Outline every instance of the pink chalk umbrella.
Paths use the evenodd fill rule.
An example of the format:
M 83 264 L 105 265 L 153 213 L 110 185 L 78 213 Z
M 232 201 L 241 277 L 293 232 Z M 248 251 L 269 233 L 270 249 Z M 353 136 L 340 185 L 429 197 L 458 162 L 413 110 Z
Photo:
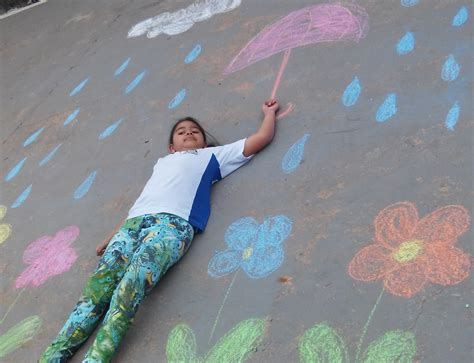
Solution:
M 364 8 L 351 3 L 344 4 L 336 3 L 309 6 L 292 12 L 278 21 L 266 27 L 245 46 L 226 68 L 223 72 L 224 76 L 243 69 L 250 65 L 277 53 L 284 51 L 283 60 L 273 87 L 271 98 L 275 97 L 292 48 L 322 42 L 327 42 L 343 40 L 352 40 L 357 42 L 366 36 L 369 28 L 368 21 L 368 15 Z

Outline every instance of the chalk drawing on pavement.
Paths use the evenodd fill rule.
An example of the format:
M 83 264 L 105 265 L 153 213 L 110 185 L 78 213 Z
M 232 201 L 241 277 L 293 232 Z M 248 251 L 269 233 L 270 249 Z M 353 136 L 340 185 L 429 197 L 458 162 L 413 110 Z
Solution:
M 143 79 L 147 72 L 148 71 L 144 70 L 139 74 L 129 83 L 125 89 L 124 93 L 127 94 L 128 94 L 138 86 Z
M 465 24 L 469 17 L 469 13 L 467 8 L 466 6 L 462 6 L 457 13 L 453 18 L 452 22 L 452 26 L 457 27 L 459 27 Z
M 36 140 L 39 135 L 43 132 L 44 128 L 44 127 L 39 129 L 32 134 L 24 141 L 23 146 L 25 147 L 29 145 Z
M 78 256 L 75 250 L 71 245 L 78 236 L 80 231 L 78 227 L 73 225 L 66 227 L 58 232 L 53 236 L 43 236 L 29 244 L 23 254 L 23 262 L 29 266 L 18 277 L 15 282 L 16 289 L 30 286 L 39 286 L 45 283 L 49 278 L 63 273 L 69 270 L 76 260 Z
M 411 7 L 417 5 L 419 2 L 419 0 L 401 0 L 401 5 L 405 7 Z
M 459 102 L 455 102 L 450 109 L 447 114 L 445 120 L 445 126 L 448 130 L 453 131 L 458 121 L 460 112 L 460 107 L 458 103 Z
M 413 50 L 415 46 L 415 40 L 414 36 L 412 32 L 407 32 L 399 41 L 396 46 L 396 50 L 399 55 L 404 55 L 408 54 L 413 51 Z
M 460 66 L 456 61 L 456 60 L 452 54 L 450 54 L 443 65 L 441 73 L 441 78 L 445 81 L 450 82 L 456 80 L 459 74 L 460 70 Z
M 168 106 L 169 109 L 173 109 L 180 105 L 181 103 L 185 98 L 187 93 L 186 89 L 181 89 L 169 103 Z
M 39 163 L 38 165 L 41 167 L 47 164 L 54 156 L 59 149 L 61 147 L 62 143 L 53 148 Z
M 187 55 L 184 60 L 185 64 L 188 64 L 194 61 L 200 54 L 202 50 L 202 48 L 200 44 L 197 44 Z
M 72 113 L 68 115 L 68 116 L 64 122 L 63 125 L 65 126 L 69 124 L 76 118 L 79 113 L 80 109 L 80 107 L 77 107 Z
M 167 362 L 198 362 L 209 363 L 232 362 L 245 362 L 252 351 L 254 351 L 262 339 L 265 331 L 265 319 L 252 318 L 242 321 L 220 338 L 204 357 L 197 357 L 197 347 L 195 334 L 189 326 L 185 324 L 179 324 L 174 327 L 169 334 L 166 347 Z
M 283 172 L 287 174 L 291 173 L 297 169 L 303 159 L 305 145 L 310 135 L 306 134 L 303 136 L 291 146 L 284 156 L 281 165 Z
M 29 341 L 34 337 L 41 327 L 42 321 L 40 317 L 36 315 L 33 315 L 23 320 L 11 328 L 4 334 L 0 336 L 0 358 L 3 358 L 12 352 L 16 350 Z
M 27 157 L 24 157 L 21 161 L 16 164 L 7 174 L 4 179 L 7 183 L 8 182 L 16 176 L 22 168 L 27 159 Z
M 16 208 L 22 205 L 24 202 L 28 197 L 32 189 L 32 184 L 30 184 L 17 198 L 13 203 L 11 206 L 11 208 Z
M 0 226 L 0 245 L 6 241 L 9 237 L 11 234 L 12 230 L 12 226 L 9 224 L 5 223 L 1 223 Z M 7 211 L 7 207 L 2 205 L 0 205 L 0 221 L 2 221 L 5 216 Z
M 468 210 L 460 205 L 451 205 L 440 208 L 420 219 L 415 204 L 408 202 L 401 202 L 389 206 L 382 210 L 374 220 L 375 234 L 375 243 L 361 249 L 353 258 L 349 264 L 348 269 L 349 275 L 356 280 L 367 282 L 371 281 L 382 280 L 385 289 L 393 295 L 410 298 L 420 292 L 428 282 L 444 285 L 454 285 L 459 283 L 469 276 L 471 267 L 470 257 L 455 245 L 458 237 L 468 230 L 470 223 L 470 216 Z
M 361 85 L 359 80 L 357 76 L 355 76 L 351 82 L 346 88 L 342 96 L 341 100 L 344 106 L 349 107 L 350 107 L 356 104 L 358 100 L 359 96 L 361 92 Z
M 376 114 L 376 121 L 379 122 L 385 122 L 396 114 L 398 109 L 397 108 L 397 96 L 395 93 L 391 93 L 386 96 L 386 97 L 384 101 L 379 107 Z
M 166 12 L 154 17 L 143 21 L 133 26 L 128 33 L 128 38 L 140 36 L 146 33 L 148 38 L 153 38 L 163 33 L 169 35 L 174 35 L 182 33 L 190 29 L 194 24 L 208 19 L 217 14 L 228 12 L 240 6 L 242 0 L 207 0 L 194 3 L 187 7 L 174 12 Z
M 87 78 L 82 81 L 70 92 L 69 96 L 74 96 L 81 91 L 88 82 L 89 80 L 89 78 Z
M 99 136 L 99 140 L 105 139 L 106 138 L 112 134 L 122 122 L 124 118 L 120 118 L 120 119 L 116 121 L 103 130 Z
M 95 179 L 97 174 L 97 171 L 92 171 L 89 175 L 77 188 L 74 193 L 74 199 L 80 199 L 86 195 L 87 194 Z
M 120 75 L 128 66 L 130 62 L 131 58 L 132 57 L 129 57 L 116 69 L 114 73 L 114 77 L 116 77 Z

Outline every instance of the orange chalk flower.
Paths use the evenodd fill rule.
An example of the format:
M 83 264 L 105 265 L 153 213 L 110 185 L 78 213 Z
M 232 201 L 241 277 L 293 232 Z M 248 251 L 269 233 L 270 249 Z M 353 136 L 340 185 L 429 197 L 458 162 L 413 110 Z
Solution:
M 468 277 L 471 267 L 470 256 L 455 246 L 458 237 L 468 230 L 470 223 L 469 212 L 461 205 L 452 205 L 443 207 L 420 219 L 415 204 L 408 202 L 401 202 L 392 205 L 382 210 L 375 219 L 375 243 L 360 250 L 353 258 L 348 267 L 348 274 L 356 280 L 365 281 L 383 280 L 385 289 L 395 295 L 410 298 L 420 291 L 429 282 L 444 285 L 455 285 Z

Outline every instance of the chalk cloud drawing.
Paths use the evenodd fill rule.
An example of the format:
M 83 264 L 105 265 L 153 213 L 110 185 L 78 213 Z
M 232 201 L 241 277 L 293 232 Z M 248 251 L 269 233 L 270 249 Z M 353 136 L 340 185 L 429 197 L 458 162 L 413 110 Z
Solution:
M 350 262 L 348 268 L 349 275 L 356 280 L 367 282 L 378 280 L 382 280 L 385 289 L 394 295 L 409 298 L 421 291 L 428 282 L 444 285 L 454 285 L 459 283 L 469 276 L 471 267 L 470 256 L 455 246 L 458 237 L 468 230 L 470 223 L 470 216 L 468 210 L 460 205 L 451 205 L 440 208 L 420 219 L 415 205 L 410 202 L 400 202 L 387 207 L 378 214 L 374 221 L 375 235 L 375 243 L 361 249 Z
M 462 6 L 459 10 L 457 14 L 453 17 L 452 24 L 452 26 L 457 27 L 459 27 L 465 24 L 469 17 L 469 13 L 467 8 L 466 6 Z
M 49 236 L 44 236 L 32 242 L 23 253 L 23 262 L 30 266 L 19 275 L 15 282 L 16 289 L 28 286 L 39 286 L 45 283 L 51 277 L 66 272 L 72 267 L 78 256 L 75 250 L 71 245 L 78 236 L 80 231 L 77 226 L 71 225 L 57 232 L 53 237 Z
M 0 358 L 3 358 L 12 352 L 16 350 L 29 341 L 34 337 L 41 327 L 42 321 L 39 316 L 34 315 L 27 318 L 23 320 L 11 328 L 4 334 L 0 336 Z
M 200 44 L 197 44 L 187 55 L 184 60 L 185 64 L 188 64 L 195 60 L 200 54 L 202 50 L 202 48 Z
M 359 96 L 361 92 L 361 85 L 359 80 L 357 76 L 355 76 L 351 82 L 346 88 L 342 96 L 341 100 L 344 106 L 349 107 L 350 107 L 356 104 L 358 100 Z
M 207 0 L 194 3 L 187 7 L 171 13 L 165 12 L 154 17 L 141 22 L 132 27 L 128 33 L 128 38 L 140 36 L 146 33 L 148 38 L 153 38 L 163 33 L 169 35 L 174 35 L 182 33 L 190 29 L 194 24 L 208 19 L 217 14 L 228 12 L 240 6 L 242 0 Z
M 4 179 L 7 183 L 8 182 L 16 176 L 22 168 L 27 159 L 27 157 L 24 157 L 21 161 L 16 164 L 7 174 Z
M 278 53 L 284 51 L 283 58 L 277 76 L 275 80 L 270 98 L 275 98 L 292 49 L 301 46 L 323 42 L 346 40 L 358 41 L 367 35 L 369 27 L 368 21 L 369 17 L 365 9 L 354 4 L 319 4 L 306 7 L 292 12 L 276 22 L 267 26 L 251 40 L 247 44 L 237 55 L 224 70 L 222 74 L 227 75 L 245 68 L 252 64 Z M 291 102 L 286 108 L 293 109 Z M 282 112 L 286 115 L 290 112 L 286 110 Z
M 43 132 L 44 128 L 45 127 L 41 128 L 32 134 L 24 141 L 23 146 L 25 147 L 27 146 L 36 140 L 37 137 Z
M 336 330 L 326 323 L 322 323 L 315 325 L 304 333 L 299 340 L 298 346 L 300 363 L 347 363 L 351 362 L 345 342 L 336 331 Z M 412 362 L 416 354 L 416 340 L 414 335 L 411 331 L 394 330 L 387 332 L 370 343 L 359 361 L 358 356 L 353 362 L 360 363 L 401 362 Z
M 23 204 L 24 202 L 28 197 L 32 189 L 32 184 L 30 184 L 17 198 L 13 203 L 11 206 L 11 208 L 17 208 Z
M 441 77 L 443 80 L 448 82 L 456 80 L 458 76 L 460 71 L 460 67 L 459 65 L 452 54 L 450 54 L 443 65 L 441 75 Z
M 10 224 L 2 223 L 0 225 L 0 245 L 6 241 L 9 237 L 10 236 L 12 231 L 12 227 Z M 7 211 L 7 207 L 2 205 L 0 205 L 0 221 L 2 221 L 5 216 Z
M 169 103 L 168 107 L 169 109 L 173 109 L 180 105 L 186 96 L 187 91 L 185 90 L 187 89 L 181 89 Z
M 286 216 L 282 215 L 268 217 L 260 226 L 254 218 L 250 217 L 245 217 L 236 221 L 229 226 L 225 234 L 225 241 L 228 247 L 225 251 L 217 252 L 210 260 L 208 266 L 208 274 L 213 277 L 221 277 L 231 273 L 241 267 L 249 277 L 254 279 L 266 277 L 281 266 L 284 258 L 284 252 L 282 246 L 283 241 L 288 237 L 291 232 L 292 226 L 292 220 Z
M 77 107 L 66 119 L 63 124 L 65 126 L 69 124 L 76 118 L 79 113 L 80 109 L 80 107 Z
M 419 2 L 419 0 L 401 0 L 401 5 L 405 7 L 411 7 L 417 5 Z
M 413 50 L 415 46 L 415 40 L 414 36 L 412 32 L 407 32 L 399 41 L 397 44 L 396 48 L 397 54 L 401 55 L 405 55 L 408 54 L 413 51 Z
M 130 62 L 131 58 L 132 57 L 129 57 L 116 69 L 114 73 L 114 77 L 116 77 L 120 75 L 128 66 Z
M 288 174 L 296 170 L 300 164 L 303 158 L 305 144 L 310 136 L 309 134 L 305 134 L 304 136 L 300 138 L 297 142 L 292 145 L 286 153 L 283 158 L 281 167 L 284 173 Z
M 82 90 L 84 86 L 88 83 L 89 79 L 88 77 L 81 82 L 70 92 L 69 96 L 74 96 Z
M 448 112 L 446 116 L 445 122 L 445 126 L 448 130 L 453 131 L 458 121 L 460 112 L 460 107 L 457 101 L 456 101 Z
M 143 79 L 147 72 L 148 71 L 144 70 L 134 78 L 125 89 L 124 93 L 127 94 L 128 94 L 134 89 L 138 86 Z
M 85 196 L 88 192 L 94 181 L 98 171 L 94 171 L 89 174 L 89 175 L 77 188 L 74 193 L 74 199 L 80 199 Z
M 386 97 L 383 103 L 380 105 L 376 114 L 376 121 L 379 122 L 384 122 L 391 118 L 392 117 L 397 113 L 397 96 L 395 93 L 391 93 L 386 96 Z
M 41 167 L 47 164 L 54 156 L 59 149 L 61 147 L 62 143 L 55 147 L 40 161 L 38 165 Z
M 120 119 L 116 121 L 103 130 L 99 136 L 99 140 L 100 140 L 104 139 L 112 134 L 121 123 L 123 120 L 123 118 L 120 118 Z
M 255 318 L 242 321 L 223 336 L 219 340 L 204 357 L 197 357 L 197 350 L 196 337 L 190 327 L 185 324 L 179 324 L 173 328 L 168 337 L 166 348 L 167 362 L 172 363 L 192 362 L 209 363 L 236 362 L 245 362 L 261 341 L 265 331 L 265 320 Z

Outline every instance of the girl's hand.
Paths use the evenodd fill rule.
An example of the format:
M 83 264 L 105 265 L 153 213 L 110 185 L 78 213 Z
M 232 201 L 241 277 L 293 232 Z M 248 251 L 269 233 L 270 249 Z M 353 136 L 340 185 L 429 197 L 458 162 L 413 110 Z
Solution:
M 106 239 L 98 245 L 97 244 L 96 251 L 97 256 L 102 256 L 109 243 L 110 239 Z
M 275 99 L 268 99 L 270 100 L 265 101 L 263 105 L 262 106 L 262 110 L 265 115 L 271 113 L 275 114 L 278 110 L 279 108 L 279 104 L 277 100 Z

